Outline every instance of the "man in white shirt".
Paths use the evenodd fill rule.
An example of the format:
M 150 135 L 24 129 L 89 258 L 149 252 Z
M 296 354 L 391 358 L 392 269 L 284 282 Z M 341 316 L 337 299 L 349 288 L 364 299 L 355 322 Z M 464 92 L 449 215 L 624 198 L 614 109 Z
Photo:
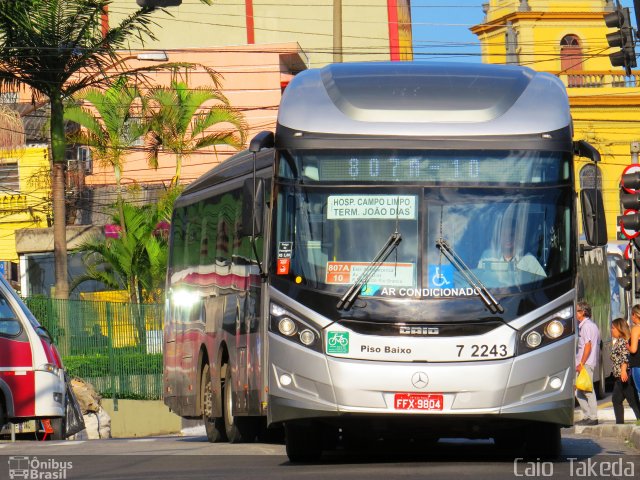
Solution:
M 576 311 L 576 317 L 579 326 L 577 350 L 575 359 L 576 367 L 576 374 L 579 374 L 582 369 L 586 369 L 592 379 L 599 358 L 600 334 L 598 327 L 591 319 L 591 306 L 587 303 L 582 301 L 577 304 Z M 598 425 L 598 416 L 596 395 L 594 391 L 588 392 L 576 389 L 576 397 L 581 408 L 584 414 L 584 418 L 576 423 L 578 425 Z

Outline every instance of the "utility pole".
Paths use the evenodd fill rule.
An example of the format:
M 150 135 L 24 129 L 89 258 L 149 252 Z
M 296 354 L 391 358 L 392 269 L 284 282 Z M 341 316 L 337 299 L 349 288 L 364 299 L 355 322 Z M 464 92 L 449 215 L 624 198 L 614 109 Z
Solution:
M 333 63 L 342 63 L 343 60 L 342 55 L 342 0 L 333 0 Z

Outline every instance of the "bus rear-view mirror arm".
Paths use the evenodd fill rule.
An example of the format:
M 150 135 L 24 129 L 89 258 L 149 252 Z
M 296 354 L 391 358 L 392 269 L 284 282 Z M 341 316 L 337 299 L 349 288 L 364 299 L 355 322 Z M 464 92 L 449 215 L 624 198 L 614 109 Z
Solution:
M 263 149 L 274 148 L 274 136 L 273 132 L 267 131 L 262 131 L 253 137 L 249 146 L 249 150 L 252 154 L 253 168 L 253 175 L 251 180 L 245 182 L 244 195 L 245 200 L 243 204 L 251 208 L 243 208 L 242 225 L 244 229 L 249 223 L 251 226 L 251 243 L 262 281 L 265 281 L 267 277 L 262 265 L 262 261 L 257 250 L 256 243 L 256 237 L 263 234 L 263 222 L 265 201 L 264 180 L 256 178 L 256 169 L 257 153 Z
M 582 188 L 580 192 L 580 204 L 582 213 L 583 229 L 587 245 L 580 245 L 580 251 L 581 256 L 587 250 L 597 247 L 601 247 L 607 245 L 607 234 L 606 219 L 602 194 L 598 180 L 598 169 L 597 165 L 601 159 L 600 154 L 596 148 L 584 140 L 574 142 L 574 154 L 589 159 L 596 164 L 595 172 L 594 185 L 590 188 Z

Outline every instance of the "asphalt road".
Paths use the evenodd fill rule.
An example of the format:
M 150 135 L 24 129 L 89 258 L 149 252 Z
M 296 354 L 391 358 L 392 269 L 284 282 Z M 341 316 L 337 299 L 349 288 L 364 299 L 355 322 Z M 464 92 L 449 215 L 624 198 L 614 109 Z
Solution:
M 115 439 L 86 441 L 46 442 L 23 441 L 14 443 L 0 441 L 0 479 L 15 477 L 48 479 L 132 479 L 281 479 L 285 478 L 320 479 L 358 479 L 421 478 L 453 479 L 472 478 L 476 480 L 524 477 L 564 479 L 573 478 L 640 478 L 640 452 L 619 440 L 610 438 L 592 438 L 573 434 L 568 430 L 563 432 L 562 456 L 554 462 L 516 460 L 504 457 L 490 441 L 449 440 L 425 447 L 421 445 L 380 445 L 365 451 L 348 452 L 340 451 L 325 454 L 320 462 L 313 464 L 293 464 L 288 461 L 283 444 L 210 444 L 201 436 L 174 436 L 132 439 Z

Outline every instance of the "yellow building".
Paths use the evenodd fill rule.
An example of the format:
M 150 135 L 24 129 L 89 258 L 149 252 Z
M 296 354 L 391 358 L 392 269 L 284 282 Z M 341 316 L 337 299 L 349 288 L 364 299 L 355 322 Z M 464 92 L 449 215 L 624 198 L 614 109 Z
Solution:
M 144 49 L 188 49 L 253 44 L 259 49 L 261 44 L 297 42 L 307 55 L 309 68 L 322 66 L 333 61 L 334 37 L 334 9 L 332 1 L 304 3 L 285 0 L 217 0 L 210 6 L 203 4 L 198 0 L 183 0 L 182 5 L 165 9 L 173 16 L 160 12 L 155 15 L 155 24 L 151 26 L 157 40 L 145 42 Z M 343 61 L 412 60 L 410 0 L 350 0 L 342 3 L 342 41 Z M 126 15 L 130 15 L 139 7 L 136 0 L 114 0 L 109 7 L 109 23 L 115 25 Z M 141 43 L 132 43 L 132 48 L 141 48 Z
M 48 156 L 48 148 L 42 145 L 27 147 L 6 157 L 0 158 L 0 261 L 9 262 L 17 262 L 18 258 L 14 236 L 15 230 L 26 228 L 47 227 L 46 211 L 49 204 L 50 189 L 48 179 L 50 170 Z
M 627 78 L 621 69 L 611 67 L 608 55 L 617 49 L 608 49 L 606 34 L 613 32 L 605 26 L 604 15 L 612 11 L 615 5 L 609 0 L 492 0 L 483 6 L 486 16 L 484 22 L 470 29 L 480 39 L 483 62 L 517 64 L 558 75 L 567 86 L 575 130 L 575 138 L 588 140 L 601 152 L 602 160 L 598 174 L 603 188 L 609 239 L 616 239 L 616 217 L 620 214 L 618 188 L 622 171 L 631 161 L 630 151 L 632 142 L 640 141 L 640 71 Z M 578 187 L 593 185 L 595 169 L 581 160 L 578 164 Z

